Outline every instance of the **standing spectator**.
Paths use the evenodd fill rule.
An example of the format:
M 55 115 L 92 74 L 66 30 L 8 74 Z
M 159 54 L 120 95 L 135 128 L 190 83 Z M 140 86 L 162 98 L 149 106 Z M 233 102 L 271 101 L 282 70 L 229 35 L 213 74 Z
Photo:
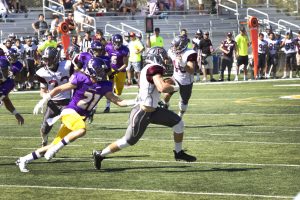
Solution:
M 47 40 L 40 45 L 38 47 L 37 51 L 39 54 L 43 54 L 41 53 L 48 47 L 52 47 L 56 48 L 57 47 L 57 43 L 53 38 L 52 34 L 50 33 L 48 33 L 47 38 Z
M 65 10 L 71 10 L 72 9 L 73 1 L 71 0 L 59 0 L 60 4 L 63 4 Z
M 151 36 L 147 34 L 147 46 L 148 48 L 155 47 L 162 47 L 163 49 L 164 45 L 164 40 L 162 36 L 160 36 L 160 28 L 156 27 L 154 30 L 154 34 L 150 37 Z
M 188 48 L 193 48 L 193 45 L 191 41 L 188 36 L 187 30 L 185 29 L 181 29 L 180 34 L 181 35 L 186 36 L 188 40 Z
M 101 29 L 97 29 L 96 32 L 96 33 L 92 40 L 94 41 L 98 40 L 97 41 L 101 42 L 101 43 L 104 47 L 107 43 L 107 41 L 105 40 L 103 31 Z
M 216 81 L 213 77 L 213 59 L 212 54 L 214 50 L 213 47 L 212 43 L 209 37 L 209 33 L 207 30 L 204 34 L 203 39 L 200 41 L 199 46 L 201 57 L 201 61 L 202 67 L 203 77 L 202 81 L 206 82 L 207 80 L 207 72 L 209 73 L 210 77 L 210 81 L 212 82 Z
M 84 31 L 83 26 L 84 23 L 91 25 L 92 23 L 92 19 L 89 17 L 87 15 L 84 2 L 83 0 L 80 0 L 74 4 L 73 5 L 74 15 L 74 19 L 77 24 L 79 24 L 78 29 L 80 29 L 76 32 L 80 32 Z
M 37 22 L 36 20 L 36 22 L 32 23 L 32 27 L 34 30 L 35 35 L 38 35 L 39 40 L 42 36 L 43 35 L 45 34 L 48 29 L 48 25 L 46 21 L 44 20 L 44 16 L 43 14 L 39 14 L 39 18 Z
M 184 0 L 176 0 L 176 6 L 177 10 L 182 11 L 184 11 Z
M 163 108 L 158 108 L 158 102 L 160 98 L 160 93 L 165 92 L 173 92 L 178 91 L 178 86 L 173 86 L 163 81 L 165 59 L 167 59 L 167 52 L 163 49 L 159 47 L 154 47 L 148 51 L 146 60 L 149 62 L 143 69 L 141 73 L 141 85 L 138 96 L 138 105 L 135 105 L 131 111 L 129 119 L 129 124 L 125 134 L 123 137 L 112 143 L 101 151 L 93 150 L 94 165 L 97 170 L 101 169 L 101 163 L 106 156 L 125 148 L 136 144 L 144 134 L 147 128 L 150 123 L 163 125 L 169 127 L 173 127 L 174 147 L 175 145 L 174 154 L 175 161 L 184 160 L 182 161 L 192 162 L 196 161 L 196 157 L 186 154 L 182 147 L 184 130 L 184 125 L 182 119 L 173 112 Z
M 297 44 L 296 40 L 294 40 L 292 35 L 292 31 L 287 31 L 284 39 L 282 40 L 281 47 L 284 47 L 284 51 L 286 56 L 285 63 L 284 74 L 282 78 L 287 78 L 287 73 L 289 70 L 289 78 L 291 78 L 293 77 L 292 73 L 293 73 L 294 66 L 296 65 L 296 56 L 297 52 L 296 48 Z
M 54 36 L 52 37 L 56 38 L 58 33 L 57 28 L 59 24 L 59 17 L 58 15 L 54 15 L 53 17 L 53 21 L 52 19 L 50 27 L 50 33 Z
M 202 30 L 198 29 L 195 34 L 194 38 L 192 40 L 192 45 L 193 51 L 194 49 L 197 53 L 197 60 L 194 64 L 195 66 L 196 78 L 196 82 L 199 82 L 200 80 L 200 74 L 201 66 L 200 59 L 201 61 L 200 57 L 201 53 L 200 55 L 200 50 L 199 46 L 200 42 L 203 38 L 203 34 Z
M 87 52 L 88 50 L 91 46 L 91 44 L 92 40 L 90 31 L 86 31 L 85 34 L 85 35 L 81 42 L 80 47 L 80 51 L 83 52 Z
M 245 27 L 241 27 L 240 30 L 240 34 L 237 35 L 235 39 L 237 46 L 236 52 L 237 64 L 236 75 L 234 80 L 237 81 L 238 81 L 238 77 L 240 66 L 244 65 L 243 66 L 244 72 L 244 79 L 245 81 L 248 80 L 247 74 L 248 58 L 248 49 L 250 45 L 250 44 L 246 31 Z
M 128 32 L 124 32 L 123 35 L 123 45 L 128 47 L 128 45 L 130 41 L 130 33 Z
M 71 45 L 69 47 L 69 56 L 72 58 L 77 54 L 81 53 L 80 52 L 80 44 L 79 46 L 77 36 L 72 36 L 71 43 Z
M 6 0 L 0 0 L 0 18 L 6 18 L 9 10 L 9 8 L 6 2 Z
M 28 72 L 27 77 L 27 81 L 26 85 L 28 89 L 32 89 L 33 87 L 33 81 L 36 70 L 35 60 L 37 60 L 37 45 L 36 45 L 32 42 L 32 38 L 31 37 L 27 37 L 26 40 L 26 44 L 24 45 L 25 53 L 25 65 Z
M 198 1 L 199 15 L 203 15 L 204 13 L 203 14 L 204 8 L 204 4 L 203 0 L 198 0 Z
M 130 37 L 131 41 L 129 43 L 128 47 L 130 52 L 129 59 L 128 67 L 126 68 L 127 74 L 127 84 L 130 85 L 133 83 L 132 76 L 132 69 L 134 72 L 134 76 L 138 83 L 140 72 L 142 68 L 141 64 L 142 59 L 141 54 L 144 50 L 144 47 L 140 41 L 136 38 L 136 34 L 133 32 L 130 33 Z
M 137 1 L 135 0 L 122 0 L 121 4 L 120 5 L 119 10 L 124 14 L 122 15 L 126 15 L 128 12 L 132 14 L 132 15 L 136 15 L 135 14 L 137 7 Z
M 224 81 L 224 72 L 227 66 L 228 71 L 228 75 L 227 80 L 230 81 L 231 70 L 233 62 L 234 56 L 234 51 L 236 51 L 236 43 L 233 39 L 232 41 L 232 34 L 233 33 L 229 32 L 227 34 L 227 39 L 222 42 L 220 48 L 220 49 L 222 52 L 221 63 L 221 67 L 219 81 Z
M 299 30 L 298 35 L 296 40 L 297 42 L 297 47 L 296 62 L 297 63 L 296 70 L 296 74 L 295 74 L 298 79 L 300 76 L 300 71 L 299 73 L 300 69 L 300 32 Z
M 183 35 L 179 35 L 173 39 L 172 43 L 172 47 L 168 51 L 168 55 L 171 59 L 174 67 L 173 74 L 172 78 L 178 83 L 179 87 L 180 100 L 178 106 L 179 104 L 179 111 L 178 115 L 183 118 L 183 115 L 186 111 L 188 107 L 188 103 L 192 93 L 193 84 L 194 80 L 194 73 L 195 69 L 194 64 L 197 60 L 197 54 L 194 50 L 187 48 L 188 44 L 187 36 Z M 163 103 L 167 106 L 162 106 L 167 108 L 171 97 L 174 93 L 168 93 L 164 95 Z
M 77 32 L 75 31 L 77 31 L 76 24 L 74 20 L 74 14 L 72 13 L 68 13 L 68 16 L 65 20 L 65 21 L 68 25 L 69 30 L 71 35 L 76 35 Z
M 267 39 L 268 44 L 268 48 L 267 65 L 267 71 L 266 69 L 267 74 L 266 78 L 270 78 L 271 72 L 274 79 L 276 78 L 276 74 L 278 62 L 278 54 L 280 43 L 278 40 L 276 40 L 274 33 L 270 33 L 269 36 L 268 41 Z
M 267 78 L 266 73 L 266 57 L 268 50 L 268 43 L 265 39 L 264 41 L 264 35 L 263 33 L 259 33 L 258 44 L 258 77 L 254 77 L 257 79 L 262 79 L 263 77 Z

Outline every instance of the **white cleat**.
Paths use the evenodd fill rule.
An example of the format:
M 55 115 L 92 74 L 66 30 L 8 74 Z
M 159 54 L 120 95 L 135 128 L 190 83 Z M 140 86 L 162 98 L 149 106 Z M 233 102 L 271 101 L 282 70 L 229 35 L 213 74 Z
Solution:
M 49 161 L 53 158 L 56 153 L 55 151 L 54 151 L 50 148 L 44 155 L 45 159 L 48 161 Z
M 26 161 L 20 158 L 15 162 L 16 164 L 19 168 L 21 172 L 26 173 L 30 171 L 26 168 L 27 162 Z

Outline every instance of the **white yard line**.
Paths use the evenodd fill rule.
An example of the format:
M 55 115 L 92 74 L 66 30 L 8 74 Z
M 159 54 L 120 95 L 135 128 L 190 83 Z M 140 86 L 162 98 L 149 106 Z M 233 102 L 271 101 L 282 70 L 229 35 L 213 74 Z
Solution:
M 269 163 L 244 163 L 224 162 L 204 162 L 206 161 L 201 162 L 197 161 L 199 162 L 180 162 L 172 160 L 137 160 L 123 159 L 115 157 L 111 157 L 107 159 L 105 159 L 105 162 L 124 162 L 143 163 L 170 163 L 185 164 L 194 165 L 199 164 L 218 165 L 233 165 L 252 166 L 257 166 L 276 167 L 294 167 L 299 168 L 300 166 L 300 165 L 296 164 L 289 164 L 273 163 L 275 164 Z M 63 158 L 57 157 L 54 159 L 59 160 L 75 160 L 90 159 L 86 157 L 79 158 L 81 157 L 73 157 Z M 19 156 L 0 156 L 0 158 L 4 158 L 15 159 L 19 158 Z
M 28 185 L 6 185 L 2 184 L 0 187 L 5 188 L 22 188 L 43 189 L 55 189 L 66 190 L 70 190 L 97 191 L 104 191 L 125 192 L 148 193 L 172 194 L 187 195 L 198 195 L 219 196 L 226 196 L 247 197 L 251 197 L 279 199 L 290 199 L 294 197 L 290 196 L 270 195 L 245 194 L 233 193 L 206 192 L 198 192 L 178 191 L 157 190 L 149 190 L 131 189 L 111 188 L 107 188 L 87 187 L 66 187 L 48 186 Z

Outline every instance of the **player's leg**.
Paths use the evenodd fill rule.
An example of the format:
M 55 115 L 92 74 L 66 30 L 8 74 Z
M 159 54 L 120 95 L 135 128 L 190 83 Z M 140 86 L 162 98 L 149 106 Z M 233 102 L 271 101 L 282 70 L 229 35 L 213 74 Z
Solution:
M 94 166 L 97 170 L 101 168 L 101 163 L 105 156 L 118 151 L 129 146 L 136 144 L 142 136 L 150 122 L 148 117 L 152 114 L 151 113 L 143 111 L 140 107 L 140 105 L 136 105 L 132 110 L 130 114 L 129 121 L 129 125 L 124 136 L 120 139 L 112 143 L 105 148 L 101 151 L 92 150 L 94 151 L 92 153 L 94 161 Z
M 77 113 L 73 113 L 71 114 L 63 115 L 62 118 L 62 124 L 68 129 L 72 131 L 70 132 L 71 131 L 61 133 L 61 136 L 56 138 L 53 142 L 54 146 L 47 150 L 47 151 L 44 156 L 48 160 L 52 159 L 53 155 L 56 153 L 65 146 L 79 138 L 85 135 L 86 131 L 86 126 L 84 121 L 83 120 L 82 116 L 81 116 Z
M 172 111 L 161 108 L 156 108 L 158 109 L 154 112 L 153 112 L 150 118 L 150 122 L 154 124 L 165 125 L 163 126 L 172 127 L 173 129 L 173 136 L 174 140 L 175 150 L 173 150 L 174 154 L 175 160 L 183 160 L 188 162 L 192 162 L 196 161 L 196 157 L 189 155 L 185 153 L 182 147 L 184 131 L 184 124 L 181 118 L 173 112 Z
M 179 111 L 178 115 L 182 118 L 187 109 L 189 100 L 191 96 L 192 92 L 193 84 L 194 83 L 187 85 L 181 85 L 179 84 L 180 89 L 179 90 L 180 96 L 179 107 Z

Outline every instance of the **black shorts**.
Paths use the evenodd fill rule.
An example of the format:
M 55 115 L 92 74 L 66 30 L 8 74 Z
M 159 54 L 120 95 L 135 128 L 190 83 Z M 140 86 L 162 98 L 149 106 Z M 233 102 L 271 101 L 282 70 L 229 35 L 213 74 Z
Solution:
M 248 65 L 248 55 L 246 56 L 239 56 L 237 59 L 237 65 L 240 66 L 241 66 L 243 63 L 246 68 Z
M 258 68 L 264 68 L 266 63 L 266 54 L 259 54 L 258 57 Z

